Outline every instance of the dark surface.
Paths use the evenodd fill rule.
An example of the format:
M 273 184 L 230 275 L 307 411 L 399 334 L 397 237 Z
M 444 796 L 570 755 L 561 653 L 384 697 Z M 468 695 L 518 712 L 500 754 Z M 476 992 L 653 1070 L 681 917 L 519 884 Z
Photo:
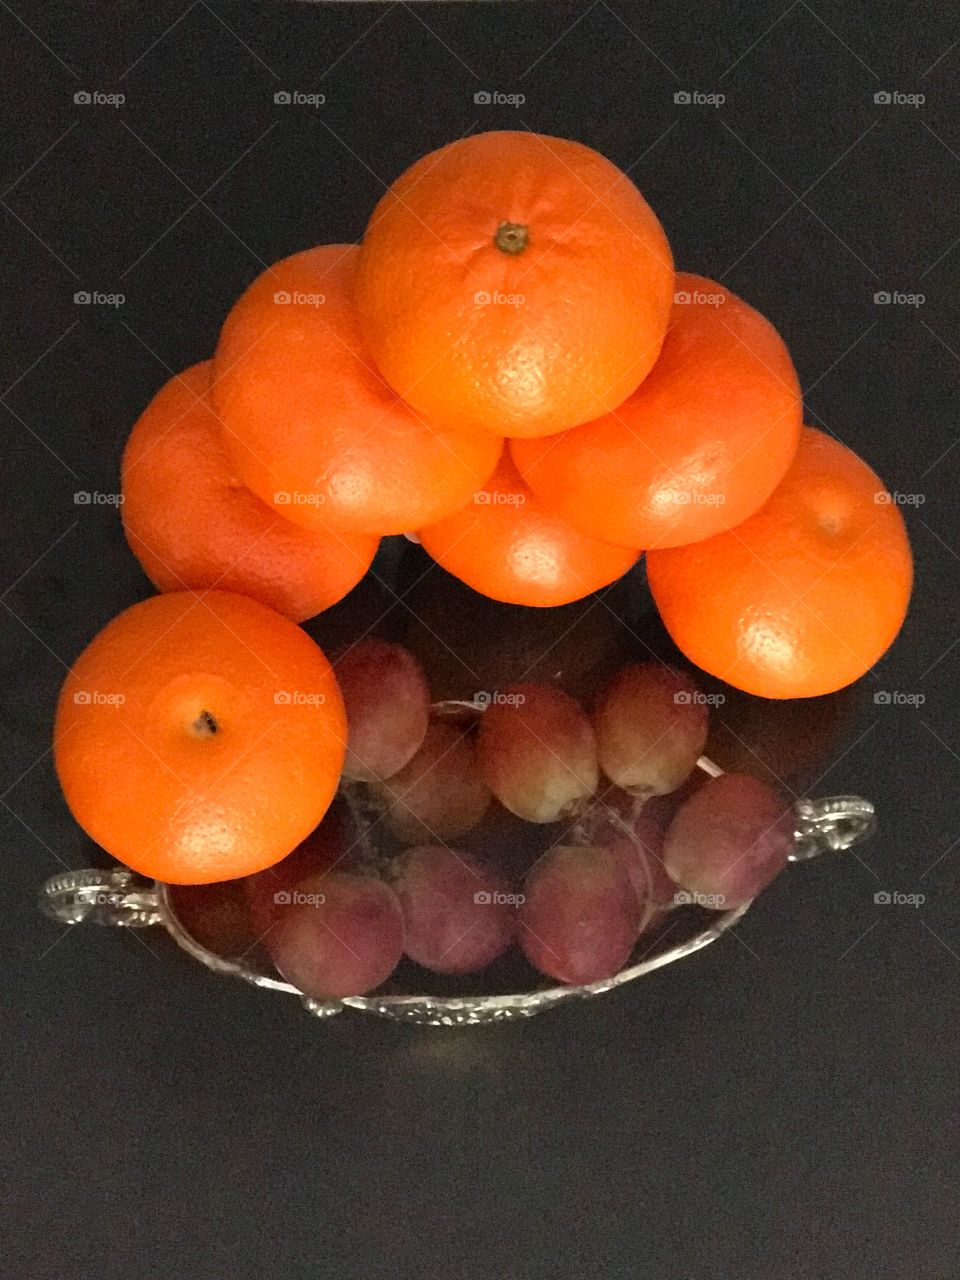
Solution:
M 956 1075 L 960 977 L 957 894 L 958 692 L 957 418 L 958 218 L 957 28 L 948 6 L 785 0 L 723 6 L 590 4 L 293 6 L 228 3 L 30 6 L 0 6 L 4 99 L 3 316 L 2 819 L 6 862 L 3 1141 L 11 1185 L 3 1212 L 4 1276 L 23 1278 L 253 1277 L 630 1278 L 665 1280 L 958 1280 Z M 680 265 L 721 278 L 771 317 L 790 343 L 807 393 L 808 415 L 862 453 L 896 491 L 925 499 L 906 509 L 917 558 L 916 600 L 900 641 L 869 677 L 812 778 L 816 793 L 863 792 L 879 803 L 880 833 L 861 853 L 790 870 L 767 892 L 733 937 L 616 995 L 512 1026 L 456 1032 L 411 1029 L 353 1015 L 315 1023 L 291 1000 L 216 978 L 150 933 L 62 929 L 36 914 L 34 892 L 43 877 L 93 856 L 62 803 L 47 752 L 53 704 L 65 665 L 110 617 L 148 591 L 110 505 L 74 505 L 75 491 L 115 493 L 119 452 L 134 417 L 170 373 L 210 354 L 224 310 L 265 263 L 317 241 L 355 239 L 384 185 L 420 154 L 471 129 L 514 126 L 579 138 L 630 170 L 663 219 Z M 273 105 L 281 88 L 327 94 L 324 108 Z M 522 108 L 474 105 L 482 88 L 526 95 Z M 921 908 L 874 905 L 877 890 L 926 894 Z M 123 107 L 73 105 L 81 89 L 126 94 Z M 74 305 L 81 289 L 125 293 L 122 307 Z M 681 89 L 727 95 L 721 108 L 673 104 Z M 926 94 L 922 107 L 873 103 L 882 89 Z M 873 304 L 877 290 L 925 294 L 923 306 Z M 878 690 L 924 695 L 923 706 L 874 702 Z M 775 732 L 755 746 L 767 767 L 780 769 Z

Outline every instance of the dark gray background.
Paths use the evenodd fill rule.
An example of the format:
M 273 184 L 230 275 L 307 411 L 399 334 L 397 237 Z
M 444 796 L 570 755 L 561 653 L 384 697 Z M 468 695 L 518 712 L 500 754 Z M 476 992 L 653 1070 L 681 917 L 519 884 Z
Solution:
M 793 0 L 728 4 L 294 5 L 246 3 L 33 5 L 0 0 L 5 135 L 2 160 L 3 605 L 1 815 L 5 859 L 3 1145 L 12 1176 L 1 1228 L 7 1277 L 441 1277 L 445 1280 L 636 1277 L 664 1280 L 958 1280 L 957 1030 L 960 984 L 957 890 L 958 689 L 957 420 L 960 127 L 954 106 L 960 31 L 947 5 Z M 54 700 L 66 665 L 110 617 L 149 591 L 109 506 L 76 506 L 76 490 L 114 492 L 120 448 L 135 416 L 170 373 L 210 354 L 226 308 L 263 264 L 316 242 L 355 239 L 383 187 L 417 156 L 471 129 L 522 127 L 584 140 L 630 171 L 663 219 L 680 265 L 721 279 L 774 319 L 792 348 L 807 395 L 807 415 L 863 454 L 897 492 L 922 498 L 905 508 L 917 558 L 916 601 L 898 644 L 871 675 L 812 780 L 818 793 L 858 791 L 877 800 L 881 833 L 861 853 L 790 870 L 767 892 L 733 937 L 616 995 L 516 1025 L 458 1033 L 408 1028 L 351 1015 L 316 1024 L 293 1001 L 216 978 L 153 936 L 57 927 L 35 913 L 34 892 L 43 877 L 92 857 L 60 798 L 47 751 Z M 278 89 L 326 94 L 322 109 L 273 104 Z M 474 105 L 480 89 L 526 95 L 521 108 Z M 73 304 L 82 289 L 125 294 L 122 308 Z M 921 908 L 874 905 L 882 889 L 926 895 Z M 122 107 L 73 104 L 77 90 L 126 94 Z M 681 90 L 725 94 L 721 107 L 674 104 Z M 874 304 L 881 290 L 926 295 L 922 306 Z M 922 106 L 874 103 L 882 91 L 926 95 Z M 922 706 L 873 700 L 882 691 L 925 697 Z M 776 773 L 778 752 L 764 741 L 755 752 Z

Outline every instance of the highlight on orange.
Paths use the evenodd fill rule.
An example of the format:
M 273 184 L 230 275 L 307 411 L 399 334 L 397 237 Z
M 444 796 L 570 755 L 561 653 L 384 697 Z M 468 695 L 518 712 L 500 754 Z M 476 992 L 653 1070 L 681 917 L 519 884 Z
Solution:
M 493 475 L 467 506 L 448 519 L 418 531 L 423 548 L 446 570 L 483 595 L 502 602 L 543 607 L 567 604 L 617 581 L 636 562 L 639 553 L 600 542 L 581 533 L 551 511 L 522 481 L 506 450 Z
M 735 529 L 683 547 L 650 552 L 646 558 L 650 588 L 667 630 L 685 655 L 704 670 L 749 693 L 769 698 L 800 698 L 832 693 L 864 675 L 891 645 L 904 620 L 912 588 L 912 559 L 902 513 L 874 472 L 854 452 L 820 430 L 805 427 L 794 462 L 766 505 Z
M 672 255 L 659 220 L 629 178 L 606 158 L 578 142 L 528 132 L 507 131 L 472 134 L 419 159 L 396 181 L 376 206 L 363 238 L 356 299 L 368 345 L 383 374 L 397 392 L 437 422 L 458 423 L 501 435 L 528 437 L 551 434 L 590 420 L 619 405 L 647 375 L 657 356 L 666 329 L 674 287 Z
M 156 395 L 136 423 L 126 445 L 121 468 L 122 520 L 128 544 L 153 584 L 161 591 L 213 588 L 247 595 L 296 621 L 304 621 L 337 602 L 361 580 L 373 560 L 379 541 L 375 535 L 307 529 L 289 522 L 238 481 L 222 439 L 221 426 L 210 402 L 211 362 L 205 360 L 171 379 Z
M 797 450 L 802 422 L 801 392 L 791 357 L 773 325 L 724 286 L 697 275 L 679 273 L 670 324 L 657 364 L 631 397 L 605 416 L 552 439 L 512 442 L 513 458 L 528 484 L 561 515 L 590 535 L 625 546 L 663 548 L 698 541 L 738 525 L 764 504 L 786 472 Z
M 486 480 L 496 463 L 501 442 L 483 433 L 429 423 L 394 393 L 377 371 L 361 339 L 352 298 L 359 248 L 348 245 L 325 245 L 290 256 L 259 275 L 227 315 L 214 358 L 212 399 L 224 426 L 224 441 L 238 475 L 258 496 L 285 517 L 304 527 L 382 535 L 401 533 L 453 513 Z
M 204 883 L 235 878 L 265 869 L 288 855 L 319 823 L 337 790 L 345 749 L 347 720 L 331 666 L 318 646 L 294 623 L 245 596 L 215 591 L 160 594 L 129 608 L 108 624 L 76 659 L 61 689 L 54 728 L 54 759 L 61 786 L 74 818 L 90 837 L 119 860 L 143 875 L 174 883 Z

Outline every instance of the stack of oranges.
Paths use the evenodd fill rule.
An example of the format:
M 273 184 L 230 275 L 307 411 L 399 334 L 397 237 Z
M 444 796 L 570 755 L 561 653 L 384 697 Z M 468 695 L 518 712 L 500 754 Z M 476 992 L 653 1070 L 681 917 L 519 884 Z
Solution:
M 82 657 L 61 696 L 55 756 L 67 797 L 82 825 L 122 860 L 168 879 L 213 879 L 248 873 L 277 861 L 319 822 L 337 783 L 346 746 L 342 707 L 326 659 L 295 625 L 338 601 L 364 576 L 384 535 L 413 534 L 439 564 L 477 591 L 500 601 L 542 607 L 568 603 L 616 581 L 645 553 L 653 597 L 677 646 L 704 670 L 750 692 L 777 699 L 827 693 L 860 677 L 889 646 L 903 621 L 911 586 L 911 559 L 900 511 L 867 465 L 836 440 L 802 424 L 800 387 L 787 348 L 771 323 L 717 282 L 677 272 L 659 219 L 624 172 L 580 143 L 518 131 L 469 136 L 419 160 L 390 188 L 373 212 L 361 245 L 322 245 L 288 257 L 257 277 L 228 314 L 213 358 L 172 378 L 133 427 L 122 463 L 123 523 L 129 544 L 156 588 L 177 595 L 145 602 L 115 620 Z M 285 784 L 286 826 L 247 820 L 276 802 L 247 774 L 266 751 Z M 172 775 L 145 800 L 143 781 L 151 757 Z M 277 728 L 266 700 L 266 687 L 287 694 Z M 92 697 L 100 685 L 126 698 L 121 708 Z M 113 760 L 119 775 L 104 782 L 104 760 Z

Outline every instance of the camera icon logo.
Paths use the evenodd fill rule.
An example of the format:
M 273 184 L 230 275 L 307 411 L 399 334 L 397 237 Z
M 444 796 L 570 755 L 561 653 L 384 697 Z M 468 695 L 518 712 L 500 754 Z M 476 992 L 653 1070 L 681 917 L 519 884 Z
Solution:
M 679 890 L 674 896 L 673 900 L 675 905 L 680 906 L 694 904 L 695 900 L 694 895 L 684 890 Z
M 889 891 L 877 891 L 874 895 L 874 903 L 878 905 L 889 905 L 891 902 L 891 895 Z
M 291 893 L 287 890 L 279 890 L 273 896 L 273 901 L 275 905 L 289 905 L 291 902 Z
M 489 505 L 491 502 L 491 493 L 486 490 L 475 491 L 473 498 L 474 503 L 478 505 Z
M 78 105 L 89 105 L 92 100 L 91 94 L 87 91 L 77 91 L 73 96 L 74 103 Z
M 484 905 L 489 905 L 492 901 L 492 896 L 490 892 L 481 890 L 474 894 L 474 900 L 475 904 Z
M 74 294 L 74 303 L 78 305 L 89 305 L 92 301 L 92 295 L 87 291 L 79 291 Z
M 290 91 L 275 91 L 273 100 L 275 104 L 282 105 L 288 105 L 292 102 Z
M 74 493 L 73 500 L 76 505 L 89 505 L 91 502 L 91 494 L 86 491 L 78 491 Z
M 892 498 L 890 493 L 884 490 L 881 490 L 874 494 L 874 500 L 877 505 L 890 505 L 892 502 Z
M 473 95 L 473 100 L 476 105 L 489 105 L 492 101 L 492 94 L 488 91 L 478 91 Z
M 691 95 L 689 91 L 678 91 L 674 93 L 673 98 L 674 103 L 678 105 L 689 105 L 691 102 Z
M 874 93 L 873 98 L 874 103 L 880 105 L 890 105 L 892 98 L 890 91 L 878 91 Z
M 491 296 L 489 292 L 484 291 L 480 291 L 476 293 L 475 292 L 473 300 L 475 305 L 489 305 L 491 302 Z
M 877 305 L 885 305 L 890 304 L 892 300 L 891 295 L 888 291 L 879 291 L 874 294 L 874 303 Z
M 678 691 L 674 696 L 674 703 L 681 705 L 688 705 L 692 702 L 692 697 L 689 691 Z
M 285 491 L 276 491 L 273 496 L 273 501 L 275 505 L 289 505 L 291 502 L 291 496 L 289 492 Z
M 275 705 L 290 705 L 292 701 L 292 697 L 290 692 L 281 690 L 276 692 L 274 696 L 274 701 Z
M 92 700 L 91 695 L 89 691 L 79 691 L 74 694 L 74 703 L 78 705 L 89 705 Z
M 286 291 L 276 291 L 273 298 L 275 304 L 282 305 L 289 305 L 292 300 L 291 294 Z
M 874 695 L 874 703 L 877 705 L 891 705 L 891 695 L 889 691 L 881 691 L 876 692 Z
M 674 295 L 674 303 L 678 305 L 688 305 L 692 302 L 691 294 L 686 291 L 677 291 Z

